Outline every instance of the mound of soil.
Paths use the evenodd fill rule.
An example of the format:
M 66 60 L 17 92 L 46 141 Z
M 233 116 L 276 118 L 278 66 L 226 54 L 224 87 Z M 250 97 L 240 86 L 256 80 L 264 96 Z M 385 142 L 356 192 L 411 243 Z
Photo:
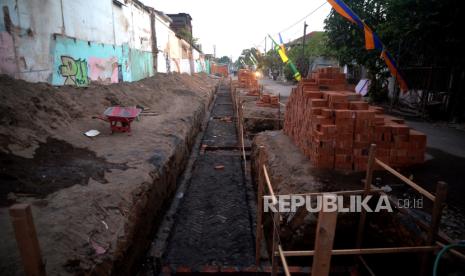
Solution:
M 87 273 L 110 274 L 131 274 L 150 244 L 150 235 L 163 213 L 163 209 L 175 190 L 177 177 L 183 169 L 218 81 L 206 75 L 159 74 L 137 82 L 106 85 L 91 85 L 85 89 L 69 86 L 55 87 L 42 83 L 29 83 L 0 75 L 0 200 L 0 233 L 2 244 L 0 251 L 0 275 L 21 274 L 22 269 L 12 227 L 9 220 L 7 206 L 16 202 L 30 202 L 46 269 L 48 275 L 61 275 Z M 132 136 L 123 133 L 111 134 L 109 124 L 91 117 L 101 115 L 106 108 L 115 105 L 140 107 L 145 109 L 139 119 L 132 123 Z M 91 129 L 97 130 L 102 134 L 92 139 L 82 134 Z

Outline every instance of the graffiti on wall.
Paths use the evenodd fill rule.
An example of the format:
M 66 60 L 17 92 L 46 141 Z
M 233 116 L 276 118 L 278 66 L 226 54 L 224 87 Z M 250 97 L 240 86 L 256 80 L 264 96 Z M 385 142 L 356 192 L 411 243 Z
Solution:
M 88 71 L 87 61 L 84 59 L 75 59 L 71 57 L 67 56 L 61 56 L 61 64 L 59 67 L 58 72 L 61 76 L 65 78 L 64 85 L 88 86 L 89 82 Z
M 118 61 L 117 57 L 103 58 L 91 57 L 89 58 L 90 78 L 92 81 L 96 81 L 102 83 L 117 83 L 119 78 L 118 74 Z

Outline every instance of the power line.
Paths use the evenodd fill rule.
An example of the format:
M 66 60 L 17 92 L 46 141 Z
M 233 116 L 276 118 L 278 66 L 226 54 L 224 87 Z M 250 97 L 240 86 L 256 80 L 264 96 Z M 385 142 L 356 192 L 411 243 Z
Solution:
M 327 1 L 324 1 L 322 4 L 300 19 L 291 25 L 287 27 L 279 32 L 278 32 L 273 35 L 276 35 L 280 33 L 283 33 L 287 31 L 298 24 L 312 15 L 325 5 L 327 4 Z M 260 42 L 253 44 L 253 47 L 258 49 L 259 48 L 264 44 L 266 37 L 265 35 L 265 38 L 260 41 Z M 293 36 L 297 33 L 296 31 Z
M 277 33 L 275 34 L 283 33 L 288 30 L 300 23 L 304 20 L 306 19 L 317 11 L 325 5 L 327 4 L 327 1 L 323 1 L 325 2 L 320 5 L 320 6 L 313 10 L 308 14 L 306 15 L 302 18 L 291 25 L 289 26 Z

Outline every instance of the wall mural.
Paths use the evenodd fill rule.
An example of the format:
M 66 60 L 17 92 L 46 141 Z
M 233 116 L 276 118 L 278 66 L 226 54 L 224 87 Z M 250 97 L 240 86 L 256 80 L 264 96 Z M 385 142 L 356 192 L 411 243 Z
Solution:
M 61 56 L 61 63 L 62 63 L 59 67 L 58 72 L 61 76 L 65 78 L 64 85 L 88 86 L 89 84 L 88 70 L 87 61 L 84 59 L 75 59 L 71 57 L 67 56 Z
M 90 78 L 92 81 L 96 81 L 100 83 L 117 83 L 119 78 L 118 67 L 118 61 L 117 57 L 103 58 L 91 57 L 89 58 Z

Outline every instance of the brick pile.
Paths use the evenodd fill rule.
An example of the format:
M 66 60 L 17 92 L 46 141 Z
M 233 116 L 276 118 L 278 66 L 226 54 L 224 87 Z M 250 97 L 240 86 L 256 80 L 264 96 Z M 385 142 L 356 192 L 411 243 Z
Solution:
M 260 98 L 256 103 L 257 106 L 263 107 L 267 107 L 278 108 L 279 106 L 279 100 L 278 96 L 269 94 L 262 94 Z
M 424 162 L 424 156 L 426 148 L 426 135 L 411 129 L 400 119 L 383 114 L 382 108 L 371 106 L 361 98 L 359 94 L 344 90 L 346 86 L 344 74 L 340 73 L 338 68 L 325 68 L 312 73 L 310 79 L 302 80 L 292 92 L 287 103 L 283 130 L 312 162 L 317 168 L 331 168 L 350 171 L 362 171 L 366 169 L 370 144 L 375 143 L 377 147 L 377 158 L 394 167 L 405 167 L 410 165 Z
M 238 73 L 238 79 L 240 87 L 243 88 L 249 89 L 249 91 L 248 95 L 259 95 L 259 86 L 258 81 L 254 72 L 246 69 L 240 69 Z

